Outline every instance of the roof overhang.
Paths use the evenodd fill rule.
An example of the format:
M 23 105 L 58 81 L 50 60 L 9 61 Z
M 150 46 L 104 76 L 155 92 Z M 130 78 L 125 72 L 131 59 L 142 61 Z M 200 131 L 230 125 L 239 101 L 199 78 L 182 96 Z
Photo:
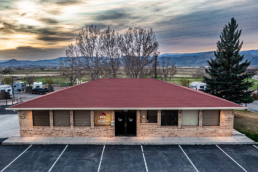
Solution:
M 9 107 L 11 108 L 6 108 L 6 110 L 244 110 L 248 108 L 246 107 L 154 107 L 150 108 L 144 107 L 141 108 L 137 107 L 125 107 L 121 108 L 113 107 L 115 108 L 109 107 L 110 108 L 105 107 L 93 108 L 72 108 L 74 107 L 68 108 L 13 108 Z

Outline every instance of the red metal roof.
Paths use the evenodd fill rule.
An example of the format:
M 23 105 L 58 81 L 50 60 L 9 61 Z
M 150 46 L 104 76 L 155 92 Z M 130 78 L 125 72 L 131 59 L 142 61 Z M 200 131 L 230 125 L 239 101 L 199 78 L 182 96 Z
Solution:
M 60 108 L 70 109 L 83 108 L 95 109 L 99 108 L 106 109 L 112 108 L 117 109 L 121 108 L 128 109 L 133 108 L 137 109 L 144 108 L 163 108 L 167 109 L 180 108 L 215 108 L 217 107 L 235 109 L 243 108 L 242 106 L 214 96 L 189 88 L 153 79 L 99 79 L 94 81 L 89 82 L 71 87 L 45 95 L 11 107 L 11 109 L 22 109 L 45 108 L 51 109 Z

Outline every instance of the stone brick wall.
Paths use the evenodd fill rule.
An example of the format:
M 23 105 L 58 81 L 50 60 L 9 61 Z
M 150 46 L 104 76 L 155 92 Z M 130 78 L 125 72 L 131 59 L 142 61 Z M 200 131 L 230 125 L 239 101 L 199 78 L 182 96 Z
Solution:
M 73 111 L 70 111 L 70 127 L 61 127 L 53 126 L 53 111 L 49 111 L 50 117 L 50 126 L 33 126 L 33 122 L 32 111 L 19 111 L 20 136 L 25 137 L 114 137 L 115 135 L 115 130 L 114 126 L 94 126 L 94 111 L 91 111 L 91 126 L 82 127 L 78 127 L 74 126 L 73 119 Z M 114 112 L 112 112 L 112 119 L 114 119 Z
M 195 127 L 187 126 L 181 126 L 181 110 L 179 110 L 178 119 L 178 126 L 161 126 L 161 112 L 159 109 L 158 114 L 158 120 L 157 124 L 140 124 L 140 111 L 137 111 L 137 136 L 140 137 L 194 137 L 194 136 L 201 137 L 205 137 L 226 136 L 232 136 L 233 132 L 233 128 L 234 112 L 233 110 L 221 110 L 220 115 L 220 126 L 202 126 L 202 111 L 199 111 L 199 126 L 193 126 Z
M 181 126 L 181 115 L 183 111 L 179 110 L 178 119 L 178 126 L 161 126 L 161 112 L 159 109 L 158 114 L 157 124 L 140 124 L 140 111 L 137 111 L 137 137 L 182 137 L 197 136 L 201 137 L 222 136 L 232 136 L 233 132 L 234 110 L 221 110 L 220 119 L 220 126 L 214 127 L 202 126 L 202 111 L 199 111 L 199 126 L 190 127 Z M 20 133 L 22 137 L 39 137 L 37 136 L 46 137 L 88 137 L 115 137 L 115 126 L 94 126 L 94 111 L 91 111 L 91 126 L 85 127 L 78 127 L 74 126 L 73 119 L 73 111 L 70 111 L 70 127 L 59 127 L 53 126 L 53 111 L 49 111 L 50 117 L 50 126 L 45 127 L 33 126 L 33 122 L 32 111 L 19 111 L 19 115 Z M 114 121 L 115 114 L 112 110 L 111 117 L 112 121 Z

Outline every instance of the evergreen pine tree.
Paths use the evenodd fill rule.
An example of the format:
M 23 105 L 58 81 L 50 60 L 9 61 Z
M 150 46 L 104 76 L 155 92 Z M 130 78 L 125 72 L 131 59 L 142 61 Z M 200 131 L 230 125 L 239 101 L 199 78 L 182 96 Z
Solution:
M 239 39 L 241 34 L 242 30 L 238 30 L 238 25 L 235 19 L 233 17 L 230 23 L 224 27 L 222 32 L 220 36 L 220 41 L 217 42 L 217 49 L 218 50 L 214 51 L 215 59 L 211 59 L 208 62 L 209 66 L 206 72 L 209 76 L 204 78 L 205 83 L 206 81 L 207 87 L 206 92 L 211 94 L 239 104 L 244 103 L 250 103 L 254 101 L 251 95 L 253 91 L 249 91 L 248 88 L 252 86 L 254 82 L 247 82 L 246 79 L 249 78 L 249 79 L 253 77 L 255 73 L 247 73 L 246 70 L 248 66 L 249 66 L 251 62 L 247 60 L 243 61 L 244 55 L 240 55 L 239 52 L 242 48 L 243 42 L 240 43 Z

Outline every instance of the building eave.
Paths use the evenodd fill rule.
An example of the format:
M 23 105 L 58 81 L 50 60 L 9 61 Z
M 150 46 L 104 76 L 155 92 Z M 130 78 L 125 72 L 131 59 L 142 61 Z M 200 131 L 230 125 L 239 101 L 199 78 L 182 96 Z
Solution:
M 119 107 L 121 108 L 113 107 L 107 107 L 89 108 L 75 108 L 71 107 L 67 108 L 13 108 L 9 107 L 11 108 L 6 108 L 6 110 L 244 110 L 248 108 L 244 107 L 154 107 L 150 108 L 146 107 Z

